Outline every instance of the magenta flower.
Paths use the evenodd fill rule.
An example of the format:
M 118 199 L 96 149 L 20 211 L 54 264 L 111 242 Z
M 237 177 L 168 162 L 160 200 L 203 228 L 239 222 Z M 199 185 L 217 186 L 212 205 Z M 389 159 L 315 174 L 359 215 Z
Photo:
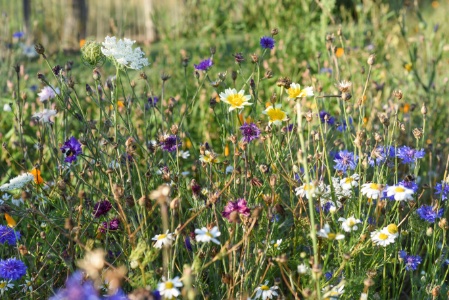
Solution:
M 225 207 L 223 213 L 222 211 L 222 216 L 226 218 L 230 221 L 231 221 L 230 216 L 233 212 L 236 212 L 246 217 L 250 217 L 250 210 L 247 206 L 247 202 L 244 198 L 240 198 L 235 201 L 229 201 L 228 203 Z
M 68 163 L 72 163 L 77 160 L 78 155 L 82 154 L 82 150 L 81 145 L 79 142 L 76 138 L 72 136 L 71 138 L 66 141 L 60 149 L 65 156 L 65 160 L 64 161 Z

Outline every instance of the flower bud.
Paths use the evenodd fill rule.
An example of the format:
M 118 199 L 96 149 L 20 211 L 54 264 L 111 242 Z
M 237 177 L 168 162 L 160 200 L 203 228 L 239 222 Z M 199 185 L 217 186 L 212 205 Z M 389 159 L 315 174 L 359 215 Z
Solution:
M 373 65 L 375 62 L 375 55 L 373 54 L 371 54 L 367 60 L 368 65 Z

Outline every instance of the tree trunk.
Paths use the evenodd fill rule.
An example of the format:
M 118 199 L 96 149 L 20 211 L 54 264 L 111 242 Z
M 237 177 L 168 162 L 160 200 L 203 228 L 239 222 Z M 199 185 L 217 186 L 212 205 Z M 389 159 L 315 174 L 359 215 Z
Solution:
M 23 14 L 24 22 L 25 26 L 24 31 L 26 38 L 27 44 L 32 42 L 32 38 L 30 25 L 31 9 L 31 0 L 24 0 L 22 1 L 23 7 Z
M 72 50 L 79 49 L 80 41 L 86 38 L 88 13 L 88 8 L 86 0 L 71 0 L 70 5 L 66 7 L 66 16 L 63 33 L 63 40 L 62 44 L 64 50 Z

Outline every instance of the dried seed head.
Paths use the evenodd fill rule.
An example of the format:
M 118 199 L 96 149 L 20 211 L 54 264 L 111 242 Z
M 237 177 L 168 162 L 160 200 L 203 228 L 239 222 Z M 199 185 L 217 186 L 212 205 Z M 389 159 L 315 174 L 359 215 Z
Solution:
M 27 247 L 24 245 L 20 245 L 19 247 L 19 251 L 22 256 L 27 255 L 28 253 Z
M 403 92 L 400 90 L 394 90 L 393 92 L 393 96 L 399 100 L 401 100 L 403 97 Z
M 273 72 L 271 70 L 267 70 L 265 73 L 264 78 L 269 79 L 273 77 Z
M 370 287 L 374 285 L 375 284 L 374 280 L 373 280 L 369 277 L 365 279 L 364 282 L 364 286 L 366 287 Z
M 352 95 L 348 92 L 342 92 L 341 96 L 342 100 L 347 101 L 349 101 L 352 97 Z
M 271 187 L 275 187 L 277 178 L 278 177 L 274 174 L 273 173 L 270 177 L 270 178 L 269 182 Z
M 45 58 L 46 58 L 45 53 L 45 49 L 43 45 L 39 43 L 36 43 L 34 47 L 36 52 L 41 55 Z
M 235 62 L 238 64 L 240 64 L 245 60 L 243 54 L 241 53 L 237 53 L 233 54 L 233 55 L 235 59 Z
M 237 71 L 233 70 L 231 73 L 231 77 L 234 82 L 237 78 L 237 74 L 238 75 Z
M 170 79 L 171 77 L 171 75 L 164 73 L 162 73 L 160 77 L 163 82 L 164 82 Z
M 367 60 L 368 65 L 373 65 L 375 62 L 375 55 L 373 54 L 371 54 Z
M 252 63 L 257 63 L 259 61 L 259 57 L 255 54 L 251 54 L 251 57 Z
M 377 115 L 380 121 L 384 126 L 388 127 L 389 125 L 390 124 L 388 115 L 385 113 L 378 113 L 378 115 Z
M 101 75 L 98 69 L 94 69 L 92 75 L 93 73 L 93 79 L 95 80 L 99 80 L 101 79 Z
M 215 46 L 211 46 L 210 49 L 210 54 L 213 55 L 216 53 L 216 47 Z
M 352 83 L 350 81 L 344 80 L 340 82 L 339 82 L 337 86 L 338 89 L 343 93 L 349 91 L 350 87 L 351 89 Z
M 449 228 L 447 221 L 447 219 L 446 218 L 442 218 L 439 222 L 438 225 L 441 229 L 446 230 Z
M 337 35 L 340 36 L 342 36 L 342 29 L 341 25 L 340 25 L 337 31 Z
M 312 111 L 309 110 L 309 111 L 305 113 L 305 117 L 307 122 L 311 122 L 313 118 L 313 114 Z M 329 116 L 327 115 L 326 113 L 325 118 Z
M 277 86 L 287 88 L 285 89 L 289 89 L 291 84 L 292 84 L 292 82 L 290 78 L 286 77 L 280 77 L 277 82 Z
M 419 128 L 414 128 L 412 132 L 414 136 L 417 140 L 421 139 L 423 136 L 423 129 Z
M 178 125 L 174 124 L 173 124 L 170 129 L 171 133 L 175 135 L 178 133 Z
M 374 138 L 377 143 L 381 143 L 383 140 L 383 139 L 382 135 L 377 132 L 374 133 Z
M 422 116 L 423 114 L 425 116 L 427 113 L 427 108 L 425 103 L 423 103 L 421 109 Z
M 279 32 L 278 28 L 273 28 L 271 31 L 271 35 L 274 36 L 278 34 Z

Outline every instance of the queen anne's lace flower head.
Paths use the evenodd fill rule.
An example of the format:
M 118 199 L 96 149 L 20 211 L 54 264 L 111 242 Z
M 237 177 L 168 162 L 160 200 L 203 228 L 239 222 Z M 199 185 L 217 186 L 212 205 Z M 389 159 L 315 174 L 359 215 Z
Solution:
M 0 191 L 8 191 L 16 189 L 19 189 L 23 187 L 27 184 L 34 180 L 34 176 L 30 173 L 24 173 L 12 179 L 11 179 L 9 183 L 6 183 L 1 186 L 0 187 Z
M 132 45 L 136 42 L 126 38 L 117 41 L 116 37 L 111 37 L 107 36 L 102 44 L 103 46 L 101 49 L 102 53 L 107 57 L 112 59 L 119 65 L 129 68 L 137 70 L 149 65 L 148 58 L 144 57 L 145 53 L 138 47 L 133 50 Z

